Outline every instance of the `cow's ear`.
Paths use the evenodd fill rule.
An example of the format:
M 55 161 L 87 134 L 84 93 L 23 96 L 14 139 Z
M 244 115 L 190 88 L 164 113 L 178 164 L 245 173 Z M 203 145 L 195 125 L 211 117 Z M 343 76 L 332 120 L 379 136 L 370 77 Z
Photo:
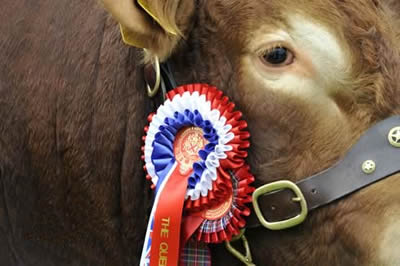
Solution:
M 194 10 L 193 0 L 103 0 L 104 6 L 120 24 L 122 36 L 125 43 L 133 46 L 146 49 L 160 57 L 165 57 L 173 50 L 180 38 L 182 38 L 185 27 L 189 22 L 190 15 Z

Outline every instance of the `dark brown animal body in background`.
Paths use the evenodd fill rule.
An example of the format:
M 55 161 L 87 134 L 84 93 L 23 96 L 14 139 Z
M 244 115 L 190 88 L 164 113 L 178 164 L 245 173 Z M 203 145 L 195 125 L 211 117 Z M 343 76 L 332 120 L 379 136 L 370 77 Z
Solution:
M 128 49 L 121 43 L 119 33 L 114 22 L 95 1 L 42 1 L 34 2 L 19 0 L 3 2 L 0 12 L 1 21 L 0 30 L 0 118 L 0 167 L 1 171 L 0 210 L 0 266 L 25 265 L 135 265 L 141 246 L 148 211 L 146 201 L 151 193 L 145 181 L 140 160 L 140 139 L 148 112 L 153 109 L 141 88 L 142 77 L 136 68 L 138 60 L 136 49 Z
M 141 137 L 147 114 L 156 108 L 145 93 L 140 63 L 142 50 L 122 45 L 116 22 L 95 2 L 71 0 L 48 1 L 6 0 L 0 12 L 0 265 L 137 265 L 141 250 L 152 196 L 140 160 Z M 400 112 L 400 77 L 399 36 L 392 25 L 400 25 L 393 16 L 398 5 L 396 1 L 388 1 L 393 7 L 390 12 L 384 1 L 354 0 L 261 1 L 217 0 L 186 0 L 179 6 L 175 19 L 186 40 L 167 37 L 159 27 L 155 33 L 148 51 L 164 58 L 169 57 L 179 83 L 206 82 L 217 86 L 235 101 L 246 117 L 252 134 L 252 146 L 249 157 L 258 185 L 281 179 L 298 180 L 327 168 L 337 161 L 366 129 L 378 121 Z M 262 229 L 249 230 L 247 236 L 252 246 L 254 260 L 257 265 L 400 265 L 397 253 L 400 215 L 399 176 L 381 182 L 312 214 L 302 226 L 280 232 L 273 232 Z M 278 78 L 263 68 L 252 53 L 269 47 L 254 47 L 268 39 L 268 34 L 283 29 L 290 33 L 296 48 L 312 44 L 321 49 L 299 50 L 297 59 L 304 63 L 305 69 L 294 69 L 287 79 Z M 241 265 L 221 247 L 213 248 L 214 265 Z M 317 31 L 328 41 L 321 47 L 311 33 Z M 291 82 L 293 76 L 305 82 Z M 312 58 L 305 56 L 308 52 L 317 54 Z M 171 1 L 152 1 L 161 5 Z M 324 64 L 318 61 L 322 54 Z

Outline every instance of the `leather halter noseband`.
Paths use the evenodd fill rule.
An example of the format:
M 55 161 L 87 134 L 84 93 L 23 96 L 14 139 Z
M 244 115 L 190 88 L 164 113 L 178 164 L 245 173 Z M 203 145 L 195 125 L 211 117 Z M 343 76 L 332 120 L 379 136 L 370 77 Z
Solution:
M 272 230 L 288 228 L 303 211 L 300 204 L 303 200 L 306 204 L 307 212 L 326 205 L 330 203 L 375 183 L 400 171 L 400 116 L 394 116 L 378 123 L 367 131 L 351 149 L 341 161 L 332 167 L 320 173 L 302 180 L 296 183 L 294 187 L 300 190 L 301 195 L 295 195 L 291 187 L 282 186 L 271 190 L 267 193 L 259 193 L 253 198 L 253 202 L 256 212 L 259 211 L 268 219 L 266 225 L 257 213 L 251 216 L 248 222 L 249 228 L 258 226 L 260 223 Z M 272 186 L 274 183 L 262 186 L 259 191 Z
M 296 183 L 286 180 L 266 184 L 256 189 L 253 195 L 253 203 L 254 211 L 248 219 L 246 228 L 255 228 L 261 225 L 271 230 L 280 230 L 292 227 L 303 222 L 309 211 L 322 207 L 388 177 L 400 172 L 400 116 L 393 116 L 376 124 L 368 130 L 350 150 L 340 162 L 328 169 L 322 172 L 304 179 Z M 160 65 L 161 71 L 161 87 L 165 93 L 175 88 L 177 84 L 172 73 L 170 64 L 167 62 Z M 245 256 L 240 254 L 227 243 L 228 249 L 238 258 L 247 265 L 252 265 L 250 252 Z M 149 73 L 154 70 L 147 65 L 144 70 L 146 82 L 148 82 Z M 248 250 L 248 244 L 243 234 L 242 234 L 240 237 Z

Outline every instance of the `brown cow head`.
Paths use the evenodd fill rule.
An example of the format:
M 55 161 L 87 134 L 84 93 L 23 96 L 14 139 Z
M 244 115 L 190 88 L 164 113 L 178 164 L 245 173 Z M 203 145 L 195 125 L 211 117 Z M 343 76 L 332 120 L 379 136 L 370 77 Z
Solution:
M 221 0 L 149 1 L 148 6 L 158 23 L 142 9 L 129 0 L 104 0 L 106 6 L 120 23 L 130 41 L 143 48 L 147 48 L 147 55 L 157 55 L 164 60 L 168 57 L 172 64 L 176 78 L 180 84 L 202 82 L 216 85 L 232 98 L 243 112 L 248 122 L 252 138 L 249 160 L 259 185 L 281 179 L 299 180 L 323 170 L 338 161 L 356 141 L 361 133 L 378 121 L 400 112 L 399 67 L 400 61 L 398 45 L 394 28 L 395 18 L 390 17 L 384 2 L 369 0 L 251 0 Z M 248 235 L 256 265 L 399 265 L 400 258 L 396 250 L 400 242 L 400 226 L 397 221 L 400 217 L 400 198 L 396 189 L 400 184 L 400 178 L 389 178 L 311 214 L 305 223 L 293 229 L 279 232 L 272 232 L 265 229 L 249 230 Z M 217 248 L 214 257 L 218 265 L 227 265 L 230 258 L 222 249 Z

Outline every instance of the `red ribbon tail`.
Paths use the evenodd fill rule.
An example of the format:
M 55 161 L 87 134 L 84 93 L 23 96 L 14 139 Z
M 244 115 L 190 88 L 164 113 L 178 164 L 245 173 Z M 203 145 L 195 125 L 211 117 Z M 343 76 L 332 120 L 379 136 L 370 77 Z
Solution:
M 204 220 L 202 217 L 198 216 L 194 216 L 188 215 L 190 216 L 185 216 L 182 221 L 181 236 L 181 247 L 184 247 L 187 242 L 192 236 L 196 231 Z

